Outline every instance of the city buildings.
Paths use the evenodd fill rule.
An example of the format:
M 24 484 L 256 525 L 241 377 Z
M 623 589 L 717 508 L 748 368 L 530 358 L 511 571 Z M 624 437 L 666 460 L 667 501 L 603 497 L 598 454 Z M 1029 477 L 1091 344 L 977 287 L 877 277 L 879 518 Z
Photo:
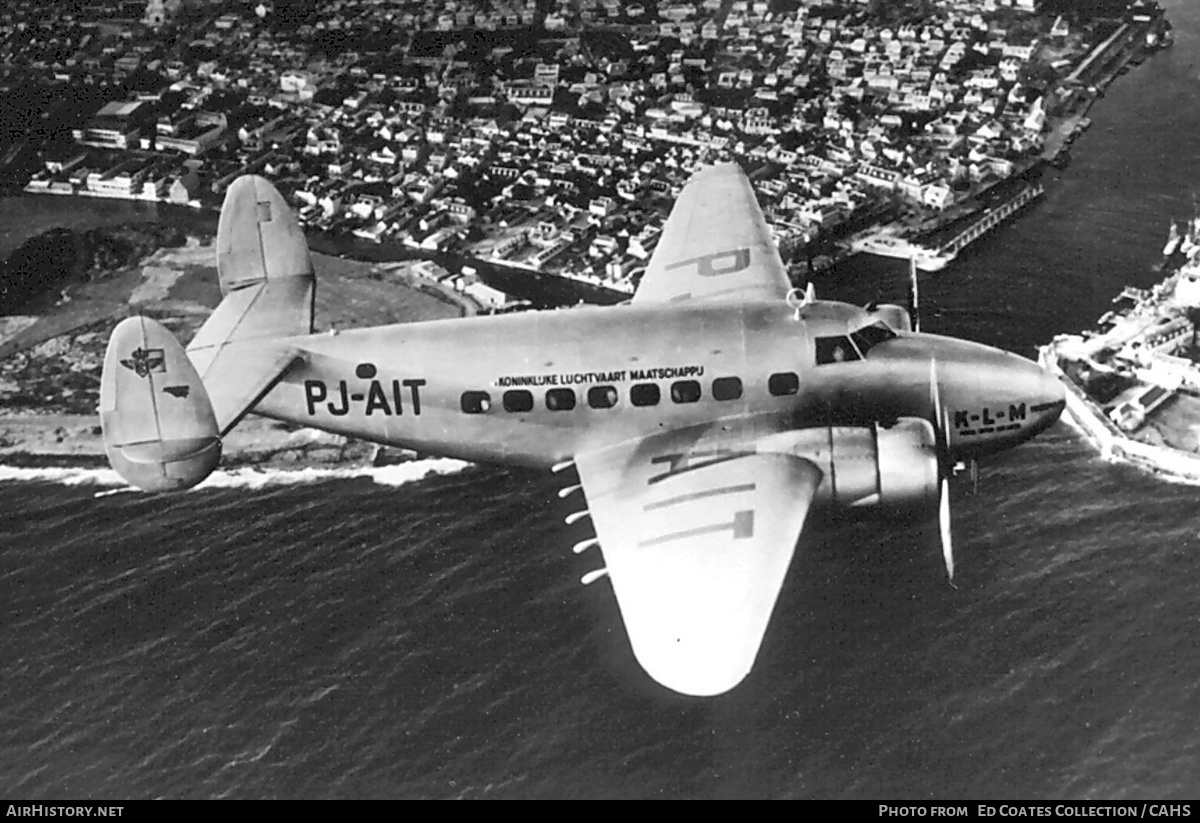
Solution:
M 989 185 L 1025 173 L 1058 147 L 1055 130 L 1086 101 L 1099 47 L 1122 46 L 1161 28 L 1161 15 L 1152 3 L 1100 17 L 1042 14 L 1035 0 L 934 0 L 892 3 L 740 0 L 622 4 L 612 0 L 415 0 L 270 3 L 92 0 L 56 17 L 30 2 L 16 2 L 0 13 L 0 81 L 9 92 L 36 86 L 47 101 L 68 100 L 41 131 L 10 122 L 7 141 L 31 143 L 45 161 L 28 182 L 29 191 L 172 199 L 210 206 L 237 175 L 257 171 L 273 178 L 312 228 L 442 252 L 457 249 L 537 270 L 560 269 L 628 291 L 664 209 L 697 164 L 733 158 L 748 168 L 781 247 L 791 253 L 887 219 L 911 227 L 937 225 Z

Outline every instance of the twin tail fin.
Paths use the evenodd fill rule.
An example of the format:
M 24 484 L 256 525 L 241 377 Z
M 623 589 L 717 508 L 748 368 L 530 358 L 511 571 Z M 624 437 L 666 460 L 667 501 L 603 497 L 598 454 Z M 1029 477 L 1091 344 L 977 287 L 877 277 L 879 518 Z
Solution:
M 223 204 L 217 234 L 217 265 L 223 300 L 185 350 L 167 329 L 148 317 L 130 317 L 118 324 L 110 340 L 102 375 L 100 415 L 109 462 L 131 484 L 152 492 L 186 489 L 202 481 L 219 464 L 222 437 L 275 386 L 301 354 L 291 338 L 312 333 L 316 280 L 304 234 L 280 193 L 264 178 L 244 175 L 230 186 Z
M 210 474 L 221 458 L 221 441 L 217 422 L 204 384 L 179 342 L 157 321 L 144 317 L 128 317 L 117 326 L 109 341 L 102 374 L 99 411 L 107 456 L 114 469 L 129 483 L 147 491 L 170 491 L 191 488 Z

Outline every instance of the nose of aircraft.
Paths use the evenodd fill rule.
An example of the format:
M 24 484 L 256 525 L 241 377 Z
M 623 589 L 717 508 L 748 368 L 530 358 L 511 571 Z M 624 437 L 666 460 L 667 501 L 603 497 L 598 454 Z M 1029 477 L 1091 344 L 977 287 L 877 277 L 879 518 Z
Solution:
M 1050 427 L 1060 416 L 1065 406 L 1065 388 L 1055 376 L 1035 362 L 991 347 L 955 340 L 951 346 L 942 348 L 937 367 L 948 418 L 951 442 L 966 451 L 992 451 L 1011 447 L 1025 441 Z
M 1026 437 L 1031 437 L 1045 430 L 1058 420 L 1066 405 L 1064 385 L 1053 374 L 1035 362 L 1008 355 L 1018 362 L 1009 367 L 1014 373 L 1013 381 L 1015 390 L 1029 397 L 1028 410 L 1030 425 L 1025 431 Z
M 1052 426 L 1067 406 L 1067 391 L 1060 380 L 1040 366 L 1034 364 L 1038 371 L 1037 384 L 1034 390 L 1039 400 L 1031 409 L 1034 414 L 1040 415 L 1039 419 L 1033 422 L 1037 429 L 1033 433 L 1043 432 Z

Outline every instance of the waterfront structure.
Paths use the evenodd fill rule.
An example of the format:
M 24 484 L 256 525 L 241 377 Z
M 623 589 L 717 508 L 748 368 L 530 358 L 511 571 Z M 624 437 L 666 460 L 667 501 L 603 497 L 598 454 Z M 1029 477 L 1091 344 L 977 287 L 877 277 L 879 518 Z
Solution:
M 828 241 L 903 214 L 906 226 L 932 227 L 961 217 L 979 193 L 1061 153 L 1081 121 L 1080 109 L 1162 23 L 1158 9 L 1140 5 L 1138 17 L 1064 27 L 1029 5 L 950 2 L 890 4 L 886 25 L 861 3 L 835 2 L 778 11 L 763 2 L 705 0 L 656 5 L 518 0 L 465 0 L 449 11 L 434 2 L 341 2 L 336 37 L 353 39 L 361 48 L 323 57 L 333 21 L 286 24 L 264 3 L 204 18 L 202 6 L 171 16 L 172 3 L 148 4 L 146 15 L 165 9 L 164 25 L 107 34 L 99 18 L 118 15 L 120 3 L 97 0 L 80 13 L 47 23 L 28 2 L 0 17 L 0 33 L 13 55 L 0 77 L 114 90 L 100 116 L 76 127 L 77 142 L 100 151 L 88 159 L 103 173 L 146 151 L 179 153 L 169 179 L 192 173 L 215 196 L 239 173 L 265 172 L 303 209 L 322 203 L 320 216 L 305 211 L 306 223 L 336 233 L 421 246 L 428 235 L 412 230 L 414 221 L 459 199 L 476 214 L 466 222 L 479 248 L 490 254 L 501 212 L 523 205 L 533 227 L 547 208 L 569 224 L 577 240 L 546 263 L 567 276 L 586 260 L 595 233 L 619 238 L 597 271 L 628 271 L 643 256 L 632 239 L 661 224 L 663 205 L 702 160 L 735 159 L 750 172 L 774 236 L 790 251 L 814 242 L 808 259 L 835 253 Z M 29 190 L 125 197 L 121 188 L 96 189 L 48 167 L 29 183 Z M 363 183 L 386 183 L 392 191 L 385 216 L 354 214 L 345 191 Z M 228 118 L 222 130 L 201 122 L 212 113 Z M 378 37 L 381 30 L 404 32 L 399 39 Z M 923 265 L 953 256 L 937 251 Z M 183 133 L 160 134 L 160 124 Z
M 1172 480 L 1200 484 L 1200 348 L 1196 346 L 1200 304 L 1200 254 L 1173 270 L 1166 279 L 1150 290 L 1127 289 L 1113 302 L 1126 302 L 1126 307 L 1104 314 L 1098 330 L 1080 335 L 1060 335 L 1040 351 L 1040 361 L 1067 385 L 1067 418 L 1106 459 L 1125 462 Z
M 851 240 L 849 244 L 850 250 L 855 253 L 862 253 L 913 261 L 918 269 L 928 272 L 940 271 L 952 260 L 954 255 L 946 255 L 914 243 L 896 234 L 894 227 L 875 230 L 870 230 Z
M 946 238 L 921 242 L 906 239 L 895 224 L 866 231 L 850 239 L 849 247 L 852 252 L 910 260 L 922 271 L 933 272 L 941 270 L 969 245 L 995 228 L 1026 205 L 1044 193 L 1044 188 L 1040 183 L 1021 185 L 1015 193 L 987 207 L 977 216 L 955 230 Z

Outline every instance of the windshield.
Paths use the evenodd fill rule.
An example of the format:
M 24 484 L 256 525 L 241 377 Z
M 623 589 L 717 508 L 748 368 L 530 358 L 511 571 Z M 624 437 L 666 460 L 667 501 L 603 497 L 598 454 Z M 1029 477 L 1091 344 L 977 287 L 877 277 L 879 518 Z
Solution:
M 864 357 L 868 356 L 871 349 L 877 345 L 898 336 L 893 330 L 880 321 L 875 322 L 854 332 L 850 335 L 858 349 Z

